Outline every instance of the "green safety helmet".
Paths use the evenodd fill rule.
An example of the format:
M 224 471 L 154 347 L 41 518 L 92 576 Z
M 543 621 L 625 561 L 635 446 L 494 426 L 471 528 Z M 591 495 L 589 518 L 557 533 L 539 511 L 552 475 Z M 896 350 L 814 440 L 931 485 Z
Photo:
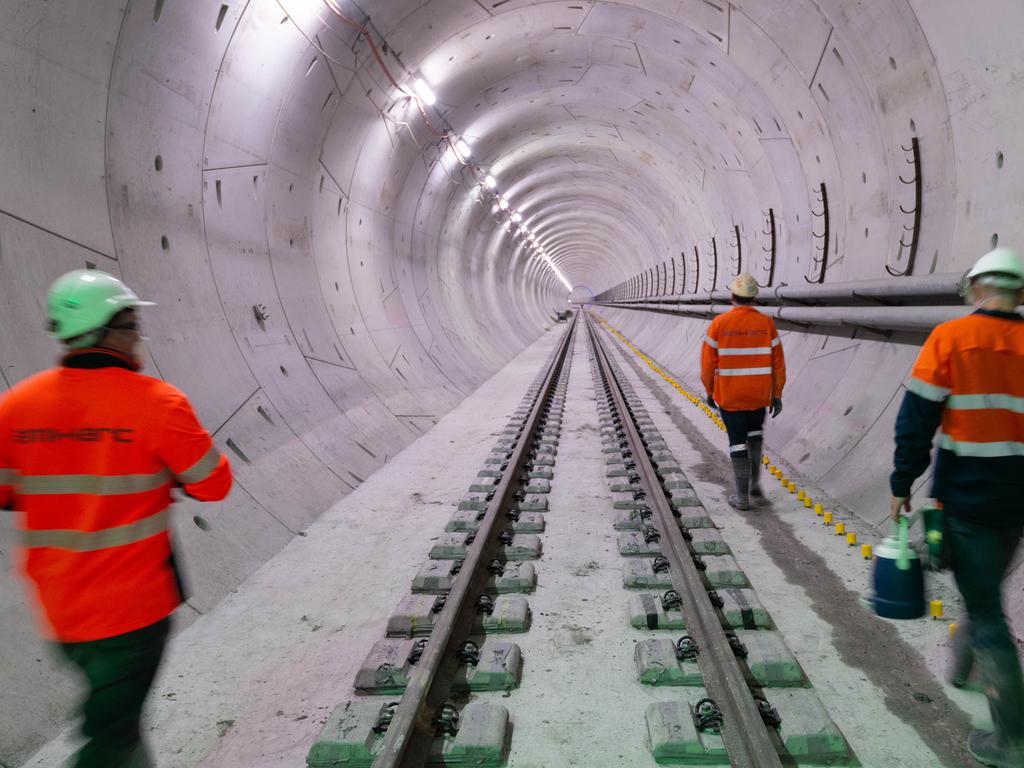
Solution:
M 117 277 L 98 270 L 74 270 L 59 277 L 50 287 L 47 298 L 48 329 L 52 336 L 65 342 L 102 329 L 119 312 L 126 309 L 147 306 L 156 306 L 153 302 L 143 301 Z M 91 346 L 99 338 L 87 340 Z

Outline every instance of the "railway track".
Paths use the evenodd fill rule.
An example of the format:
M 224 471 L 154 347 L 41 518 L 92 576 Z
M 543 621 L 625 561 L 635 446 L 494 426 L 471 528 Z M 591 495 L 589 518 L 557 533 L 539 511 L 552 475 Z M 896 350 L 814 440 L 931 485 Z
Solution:
M 554 474 L 572 350 L 577 339 L 586 339 L 600 423 L 602 454 L 612 502 L 617 549 L 622 557 L 623 587 L 629 590 L 629 625 L 604 628 L 636 635 L 634 669 L 613 669 L 606 685 L 670 687 L 671 693 L 635 715 L 637 739 L 646 737 L 653 764 L 727 765 L 756 768 L 803 764 L 856 765 L 844 737 L 829 718 L 718 530 L 618 365 L 614 351 L 590 316 L 578 312 L 513 415 L 413 582 L 411 592 L 388 622 L 387 636 L 374 646 L 355 679 L 355 696 L 336 707 L 306 759 L 308 767 L 412 768 L 427 765 L 501 766 L 509 760 L 515 714 L 483 692 L 512 691 L 527 660 L 514 635 L 528 630 L 532 621 L 529 597 L 538 580 L 533 561 L 542 557 L 548 499 Z M 585 734 L 580 733 L 580 757 L 586 761 Z M 595 509 L 595 525 L 608 514 Z M 546 685 L 542 677 L 529 685 Z

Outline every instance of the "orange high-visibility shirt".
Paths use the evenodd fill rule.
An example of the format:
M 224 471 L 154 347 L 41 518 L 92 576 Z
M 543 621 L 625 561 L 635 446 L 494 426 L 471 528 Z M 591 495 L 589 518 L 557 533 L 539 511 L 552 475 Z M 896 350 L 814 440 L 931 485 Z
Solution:
M 34 584 L 45 627 L 54 640 L 80 642 L 115 636 L 153 624 L 170 614 L 182 600 L 171 559 L 168 506 L 172 503 L 171 489 L 177 485 L 199 500 L 211 501 L 225 498 L 232 484 L 231 467 L 199 423 L 185 395 L 171 384 L 138 373 L 129 359 L 98 349 L 69 354 L 63 367 L 44 371 L 19 383 L 0 398 L 0 508 L 11 507 L 20 513 L 22 571 Z
M 737 306 L 730 311 L 715 318 L 709 326 L 702 350 L 701 367 L 702 381 L 706 390 L 720 407 L 729 411 L 754 410 L 768 406 L 774 398 L 781 398 L 786 381 L 785 363 L 781 343 L 773 320 L 750 306 Z

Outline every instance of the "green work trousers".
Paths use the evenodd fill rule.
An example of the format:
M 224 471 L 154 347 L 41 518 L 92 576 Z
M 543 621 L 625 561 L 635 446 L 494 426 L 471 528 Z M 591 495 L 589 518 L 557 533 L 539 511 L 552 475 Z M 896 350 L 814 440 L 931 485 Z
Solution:
M 85 674 L 89 690 L 82 708 L 84 719 L 82 733 L 89 740 L 76 757 L 73 768 L 144 768 L 150 765 L 141 734 L 141 716 L 144 703 L 155 677 L 165 648 L 171 621 L 166 618 L 154 624 L 125 634 L 93 641 L 60 644 L 61 651 Z

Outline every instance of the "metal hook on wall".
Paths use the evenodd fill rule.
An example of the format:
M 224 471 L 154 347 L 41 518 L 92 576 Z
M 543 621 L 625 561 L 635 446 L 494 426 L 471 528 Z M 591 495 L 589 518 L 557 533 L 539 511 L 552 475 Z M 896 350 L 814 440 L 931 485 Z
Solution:
M 737 224 L 733 226 L 733 230 L 735 241 L 729 245 L 737 250 L 735 258 L 729 257 L 733 264 L 733 276 L 736 277 L 742 272 L 742 249 L 739 225 Z
M 767 213 L 765 225 L 762 229 L 762 235 L 768 238 L 768 247 L 762 245 L 762 252 L 768 255 L 768 264 L 767 268 L 768 276 L 767 284 L 760 287 L 770 287 L 773 285 L 776 255 L 776 228 L 774 212 L 773 208 L 769 208 Z
M 903 270 L 897 270 L 886 263 L 885 268 L 890 275 L 897 277 L 911 275 L 913 270 L 917 251 L 921 221 L 923 188 L 920 153 L 918 139 L 915 135 L 911 140 L 911 147 L 901 146 L 903 150 L 911 155 L 905 162 L 914 167 L 914 177 L 908 180 L 899 175 L 900 183 L 914 186 L 915 201 L 912 209 L 908 210 L 899 204 L 899 210 L 904 214 L 912 217 L 912 226 L 903 225 L 903 230 L 910 233 L 910 243 L 905 242 L 906 234 L 901 234 L 896 261 L 900 261 L 905 248 L 907 252 L 907 264 Z
M 711 240 L 712 252 L 712 271 L 711 282 L 708 290 L 713 291 L 717 282 L 718 257 L 716 237 L 712 236 Z
M 694 245 L 695 265 L 695 280 L 693 293 L 698 293 L 700 285 L 700 262 L 698 246 L 697 244 Z
M 812 224 L 812 237 L 821 244 L 815 246 L 815 254 L 812 258 L 811 271 L 817 266 L 818 272 L 817 277 L 813 279 L 808 276 L 804 276 L 807 283 L 823 283 L 827 269 L 830 232 L 830 219 L 826 185 L 822 181 L 817 192 L 817 199 L 823 209 L 819 212 L 812 209 L 812 216 L 823 219 L 823 230 L 821 234 L 815 232 Z

